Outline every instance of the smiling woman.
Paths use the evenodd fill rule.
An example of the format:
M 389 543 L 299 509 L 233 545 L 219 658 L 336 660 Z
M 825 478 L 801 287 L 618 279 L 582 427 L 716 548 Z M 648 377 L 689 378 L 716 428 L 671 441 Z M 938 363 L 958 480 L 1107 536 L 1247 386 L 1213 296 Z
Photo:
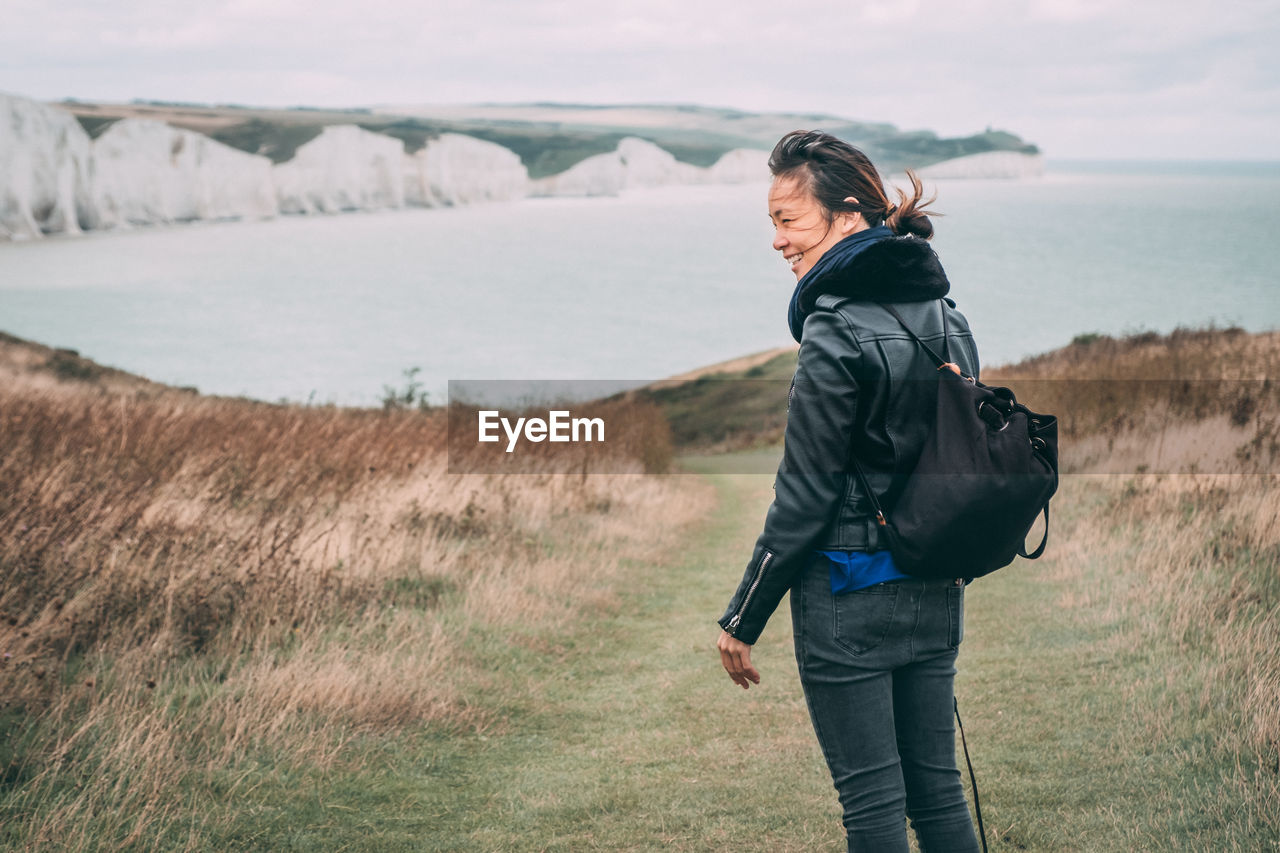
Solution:
M 883 224 L 895 233 L 914 234 L 927 240 L 934 234 L 928 215 L 938 215 L 925 209 L 934 199 L 922 201 L 923 191 L 920 181 L 912 170 L 905 171 L 914 191 L 910 198 L 899 188 L 899 204 L 890 203 L 875 168 L 862 152 L 852 148 L 848 160 L 836 159 L 813 161 L 803 159 L 802 147 L 812 143 L 802 142 L 779 159 L 777 150 L 770 166 L 777 169 L 769 194 L 770 218 L 775 227 L 774 249 L 783 252 L 784 259 L 800 280 L 831 247 L 850 235 Z
M 918 179 L 910 175 L 913 193 L 890 204 L 877 171 L 862 152 L 826 133 L 797 131 L 782 138 L 770 157 L 769 216 L 775 227 L 774 244 L 798 278 L 787 320 L 801 346 L 789 401 L 783 460 L 775 482 L 775 498 L 737 591 L 721 619 L 718 649 L 730 679 L 745 689 L 761 681 L 750 651 L 783 596 L 790 593 L 796 657 L 811 719 L 841 800 L 849 850 L 907 853 L 906 815 L 923 850 L 974 851 L 978 848 L 956 765 L 951 718 L 956 657 L 961 639 L 965 579 L 925 580 L 906 575 L 896 567 L 873 516 L 875 499 L 891 507 L 924 442 L 933 413 L 934 366 L 884 305 L 890 302 L 914 331 L 976 379 L 979 361 L 966 320 L 945 297 L 950 285 L 927 239 L 932 232 Z M 845 473 L 851 454 L 870 475 L 854 480 Z

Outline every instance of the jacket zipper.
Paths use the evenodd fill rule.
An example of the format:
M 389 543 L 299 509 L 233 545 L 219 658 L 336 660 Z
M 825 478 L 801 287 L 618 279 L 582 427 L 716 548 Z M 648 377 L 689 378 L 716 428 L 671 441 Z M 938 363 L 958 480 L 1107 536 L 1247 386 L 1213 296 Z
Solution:
M 753 595 L 761 581 L 764 573 L 773 556 L 771 551 L 766 550 L 762 557 L 756 573 L 745 595 L 740 607 L 728 624 L 727 630 L 730 635 L 734 635 L 744 613 L 748 606 Z

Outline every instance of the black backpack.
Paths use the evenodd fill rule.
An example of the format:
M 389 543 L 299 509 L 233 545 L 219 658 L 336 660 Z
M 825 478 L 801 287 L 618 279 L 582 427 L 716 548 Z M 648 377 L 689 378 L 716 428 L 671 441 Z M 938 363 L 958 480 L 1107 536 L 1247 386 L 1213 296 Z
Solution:
M 986 386 L 969 377 L 963 377 L 948 356 L 946 311 L 943 307 L 943 358 L 925 344 L 890 305 L 882 305 L 938 364 L 936 419 L 916 464 L 890 513 L 886 515 L 855 457 L 854 470 L 869 497 L 898 569 L 919 578 L 977 578 L 1009 564 L 1018 555 L 1032 560 L 1042 555 L 1047 543 L 1049 501 L 1058 486 L 1057 417 L 1029 411 L 1008 388 Z M 1025 537 L 1042 512 L 1045 519 L 1045 537 L 1032 553 L 1025 551 Z

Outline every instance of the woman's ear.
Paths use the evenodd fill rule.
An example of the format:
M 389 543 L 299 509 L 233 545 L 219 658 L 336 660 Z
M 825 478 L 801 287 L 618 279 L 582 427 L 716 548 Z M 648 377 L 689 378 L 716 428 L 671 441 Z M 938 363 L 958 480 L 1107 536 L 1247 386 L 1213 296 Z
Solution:
M 846 236 L 860 230 L 864 230 L 865 226 L 865 222 L 860 211 L 841 212 L 839 230 Z M 845 202 L 856 205 L 858 202 L 855 197 L 850 196 L 844 199 Z

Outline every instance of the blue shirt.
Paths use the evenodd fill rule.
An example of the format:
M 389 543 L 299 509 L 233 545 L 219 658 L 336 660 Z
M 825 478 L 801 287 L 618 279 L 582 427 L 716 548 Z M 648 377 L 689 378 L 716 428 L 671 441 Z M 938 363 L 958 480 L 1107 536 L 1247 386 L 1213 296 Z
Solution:
M 829 566 L 832 593 L 836 594 L 853 591 L 886 582 L 911 578 L 898 570 L 888 549 L 874 552 L 856 551 L 822 551 L 816 552 L 826 558 Z

